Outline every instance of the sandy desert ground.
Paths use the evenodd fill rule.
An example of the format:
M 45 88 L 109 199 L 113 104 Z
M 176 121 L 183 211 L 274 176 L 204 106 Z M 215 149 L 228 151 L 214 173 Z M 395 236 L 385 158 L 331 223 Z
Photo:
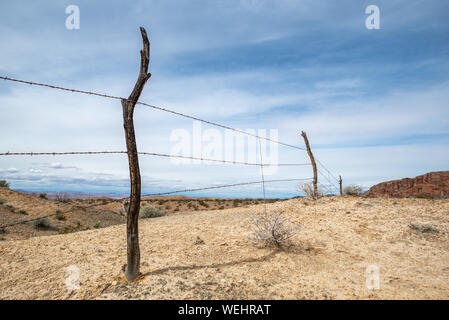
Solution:
M 0 299 L 449 299 L 449 200 L 403 199 L 370 199 L 354 197 L 326 197 L 315 202 L 309 199 L 295 199 L 268 204 L 268 210 L 283 210 L 294 224 L 301 227 L 289 246 L 282 249 L 257 246 L 251 240 L 251 215 L 264 210 L 262 205 L 211 211 L 191 212 L 140 221 L 141 261 L 142 277 L 131 283 L 126 282 L 121 269 L 126 260 L 125 225 L 119 224 L 104 228 L 60 235 L 41 236 L 23 240 L 0 241 Z M 67 277 L 66 268 L 72 265 L 79 267 L 81 284 L 79 290 L 68 290 L 65 284 Z M 371 265 L 378 266 L 380 273 L 380 287 L 377 291 L 366 288 L 366 268 Z

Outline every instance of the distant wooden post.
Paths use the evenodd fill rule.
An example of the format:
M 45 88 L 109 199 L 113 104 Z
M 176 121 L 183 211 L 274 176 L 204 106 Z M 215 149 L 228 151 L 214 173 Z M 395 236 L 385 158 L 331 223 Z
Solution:
M 314 194 L 314 198 L 317 198 L 318 196 L 318 189 L 317 184 L 318 180 L 317 175 L 317 169 L 315 160 L 312 152 L 310 146 L 307 136 L 307 134 L 303 131 L 301 131 L 301 136 L 303 137 L 307 150 L 313 169 L 313 176 L 314 174 L 313 180 Z
M 141 180 L 139 167 L 137 147 L 136 143 L 133 119 L 134 108 L 147 81 L 151 75 L 148 71 L 149 61 L 149 43 L 145 29 L 140 27 L 143 43 L 143 50 L 140 51 L 141 59 L 139 75 L 133 90 L 127 100 L 123 99 L 121 101 L 123 110 L 124 126 L 129 166 L 131 186 L 130 199 L 127 215 L 127 264 L 125 270 L 126 280 L 131 281 L 137 278 L 140 272 L 140 255 L 138 225 L 138 220 L 140 207 L 141 187 Z
M 339 176 L 339 182 L 340 196 L 344 195 L 343 194 L 342 187 L 342 179 L 340 174 Z

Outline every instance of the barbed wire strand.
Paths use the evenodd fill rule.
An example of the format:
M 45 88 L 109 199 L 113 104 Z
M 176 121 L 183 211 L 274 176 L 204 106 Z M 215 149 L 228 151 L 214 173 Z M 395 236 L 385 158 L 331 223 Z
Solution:
M 145 194 L 141 196 L 143 200 L 148 197 L 164 195 L 186 192 L 192 192 L 196 191 L 214 189 L 237 186 L 254 184 L 265 183 L 278 182 L 297 181 L 310 180 L 313 178 L 303 178 L 299 179 L 288 179 L 270 180 L 250 182 L 245 182 L 241 183 L 207 187 L 191 189 L 180 190 L 176 191 L 160 193 L 149 194 Z M 65 214 L 73 212 L 75 210 L 84 210 L 84 211 L 93 207 L 98 206 L 97 204 L 93 204 L 93 205 L 82 207 L 78 205 L 72 206 L 71 208 L 64 211 L 38 217 L 0 226 L 0 230 L 1 229 L 21 224 L 23 224 L 49 217 L 55 216 L 59 214 Z M 114 200 L 119 201 L 129 199 L 129 196 L 124 198 L 119 198 Z
M 192 192 L 206 190 L 222 188 L 228 187 L 232 187 L 244 185 L 259 184 L 263 182 L 261 181 L 255 181 L 253 182 L 246 182 L 233 184 L 229 184 L 217 186 L 211 186 L 199 188 L 181 190 L 166 192 L 159 193 L 145 194 L 141 196 L 142 198 L 146 197 L 150 197 L 157 196 L 173 194 L 187 192 Z M 308 180 L 312 180 L 312 178 L 302 178 L 298 179 L 287 179 L 269 180 L 265 180 L 264 183 L 282 182 L 301 181 Z M 130 198 L 128 197 L 124 197 L 126 198 L 119 198 L 123 200 L 128 199 Z
M 42 83 L 35 82 L 24 80 L 17 79 L 4 76 L 0 76 L 0 79 L 7 81 L 9 81 L 50 88 L 75 93 L 91 95 L 106 98 L 126 101 L 131 102 L 149 107 L 158 110 L 166 112 L 186 118 L 202 122 L 211 125 L 219 127 L 258 138 L 275 143 L 289 147 L 301 150 L 306 150 L 306 149 L 279 141 L 264 137 L 224 125 L 185 114 L 169 109 L 160 106 L 152 105 L 147 103 L 136 101 L 132 101 L 129 99 L 122 97 L 99 93 L 90 91 L 68 88 Z
M 324 174 L 323 174 L 321 170 L 317 168 L 318 173 L 321 174 L 322 177 L 329 182 L 329 184 L 334 186 L 336 189 L 337 190 L 340 188 L 338 187 Z
M 263 194 L 264 202 L 264 213 L 266 216 L 266 199 L 265 184 L 264 173 L 263 169 L 263 165 L 260 166 L 262 181 Z M 260 162 L 261 164 L 263 163 L 262 152 L 261 143 L 260 139 L 258 139 L 259 145 Z
M 330 180 L 326 179 L 327 181 L 328 183 L 329 181 L 328 185 L 332 186 L 332 188 L 338 191 L 339 189 L 340 188 L 336 185 Z
M 212 159 L 208 158 L 166 154 L 149 152 L 138 152 L 138 154 L 162 157 L 175 158 L 196 160 L 203 161 L 216 162 L 230 164 L 257 166 L 303 166 L 312 165 L 309 163 L 282 163 L 278 164 L 274 163 L 269 163 L 265 164 L 245 162 L 229 160 Z M 0 153 L 0 156 L 43 156 L 50 155 L 48 156 L 71 155 L 85 155 L 108 154 L 127 154 L 127 151 L 82 151 L 78 152 L 12 152 Z
M 319 186 L 324 189 L 326 189 L 323 191 L 325 191 L 329 194 L 334 194 L 333 191 L 333 189 L 328 187 L 329 186 L 327 186 L 323 184 L 319 183 Z
M 335 179 L 336 182 L 339 183 L 339 179 L 337 179 L 329 169 L 327 169 L 321 161 L 315 158 L 318 163 L 322 166 L 324 170 L 326 170 L 329 175 L 334 179 Z

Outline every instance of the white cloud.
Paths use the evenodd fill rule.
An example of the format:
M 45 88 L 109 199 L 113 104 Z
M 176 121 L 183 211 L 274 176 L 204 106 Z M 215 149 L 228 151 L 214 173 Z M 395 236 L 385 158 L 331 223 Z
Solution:
M 61 16 L 57 16 L 58 6 L 30 4 L 24 7 L 16 3 L 0 4 L 0 41 L 8 44 L 0 53 L 0 73 L 77 88 L 124 96 L 129 94 L 138 70 L 140 40 L 137 25 L 147 23 L 151 42 L 151 77 L 140 100 L 243 129 L 279 129 L 279 139 L 295 145 L 302 144 L 298 131 L 306 130 L 313 146 L 333 149 L 314 148 L 319 158 L 324 160 L 333 171 L 341 171 L 347 181 L 369 184 L 383 179 L 413 174 L 422 170 L 444 169 L 448 159 L 446 142 L 439 140 L 428 147 L 427 143 L 403 145 L 403 137 L 449 135 L 449 83 L 429 86 L 430 80 L 406 79 L 393 88 L 375 82 L 377 71 L 403 75 L 401 61 L 358 61 L 345 61 L 352 40 L 366 46 L 358 37 L 364 34 L 364 7 L 351 2 L 297 1 L 227 0 L 186 3 L 167 1 L 136 1 L 133 5 L 90 2 L 81 7 L 82 26 L 78 33 L 67 31 L 64 26 L 64 6 L 61 5 Z M 125 150 L 121 105 L 118 101 L 3 82 L 0 88 L 0 136 L 0 151 L 70 151 Z M 22 186 L 60 186 L 64 188 L 128 188 L 128 163 L 125 155 L 41 157 L 42 162 L 36 164 L 28 157 L 0 157 L 0 173 Z M 161 190 L 255 180 L 260 178 L 258 170 L 225 166 L 173 166 L 168 162 L 152 157 L 140 157 L 144 186 Z M 191 127 L 191 121 L 138 105 L 135 118 L 139 151 L 170 152 L 170 130 Z M 442 5 L 435 2 L 412 3 L 400 1 L 381 6 L 383 26 L 390 32 L 403 28 L 410 30 L 441 25 Z M 447 63 L 435 57 L 432 62 L 418 56 L 410 67 L 419 70 L 443 70 Z M 260 67 L 251 67 L 252 52 L 245 59 L 239 56 L 242 49 L 263 50 L 271 41 L 275 42 L 266 55 L 261 51 Z M 305 162 L 308 158 L 303 153 L 280 147 L 280 162 Z M 309 177 L 310 169 L 291 168 L 279 171 L 279 177 Z M 241 59 L 235 67 L 230 60 L 220 67 L 220 53 Z M 304 43 L 284 43 L 281 59 L 276 51 L 287 37 L 302 39 Z M 294 60 L 293 64 L 278 65 L 278 60 L 302 57 L 313 61 Z M 87 12 L 95 12 L 100 7 L 104 16 L 89 20 Z M 220 51 L 214 61 L 202 64 L 202 58 L 211 56 Z M 323 32 L 335 36 L 335 40 L 320 38 Z M 395 144 L 391 146 L 366 147 L 371 144 Z M 201 63 L 201 68 L 191 67 L 188 63 Z M 418 21 L 432 21 L 420 27 Z M 258 186 L 250 186 L 244 190 L 257 190 Z M 17 19 L 14 13 L 21 12 L 22 19 Z M 283 189 L 274 185 L 271 190 Z M 279 59 L 271 63 L 269 57 Z
M 14 173 L 19 172 L 19 170 L 15 168 L 9 168 L 7 169 L 0 169 L 0 173 Z

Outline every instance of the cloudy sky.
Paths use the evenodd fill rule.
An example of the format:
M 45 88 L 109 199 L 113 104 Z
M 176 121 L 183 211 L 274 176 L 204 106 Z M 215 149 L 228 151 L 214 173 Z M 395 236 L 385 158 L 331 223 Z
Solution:
M 335 175 L 343 175 L 344 184 L 357 183 L 367 188 L 381 181 L 411 177 L 431 171 L 448 170 L 449 154 L 449 3 L 445 1 L 400 1 L 372 0 L 368 1 L 256 0 L 174 1 L 170 0 L 122 1 L 7 1 L 0 2 L 0 75 L 128 97 L 137 77 L 141 44 L 139 26 L 146 27 L 151 43 L 150 78 L 140 100 L 244 130 L 277 134 L 277 139 L 304 148 L 299 132 L 306 131 L 316 157 Z M 63 92 L 0 80 L 0 152 L 46 152 L 126 150 L 120 101 Z M 129 189 L 127 155 L 99 155 L 95 156 L 0 157 L 0 179 L 10 180 L 12 188 L 39 191 L 70 191 L 126 193 Z M 162 192 L 180 189 L 261 180 L 260 170 L 256 167 L 219 164 L 175 163 L 165 158 L 141 156 L 140 161 L 144 193 Z M 138 105 L 134 114 L 139 151 L 170 153 L 180 145 L 193 154 L 195 136 L 199 126 L 191 121 Z M 230 158 L 224 130 L 201 124 L 203 156 Z M 301 163 L 309 161 L 303 150 L 268 144 L 262 153 L 266 160 L 284 163 Z M 266 179 L 310 178 L 311 167 L 282 167 L 266 173 Z M 205 195 L 262 197 L 261 185 L 194 193 Z M 296 182 L 267 184 L 267 197 L 296 195 Z M 80 8 L 80 29 L 66 29 L 66 7 L 73 4 Z M 380 10 L 380 29 L 366 29 L 367 5 L 377 5 Z M 259 160 L 257 151 L 250 148 L 251 140 L 245 150 L 245 160 Z M 189 133 L 190 141 L 180 139 L 180 133 Z M 328 184 L 326 174 L 318 177 L 323 184 Z M 208 148 L 223 151 L 208 155 Z

